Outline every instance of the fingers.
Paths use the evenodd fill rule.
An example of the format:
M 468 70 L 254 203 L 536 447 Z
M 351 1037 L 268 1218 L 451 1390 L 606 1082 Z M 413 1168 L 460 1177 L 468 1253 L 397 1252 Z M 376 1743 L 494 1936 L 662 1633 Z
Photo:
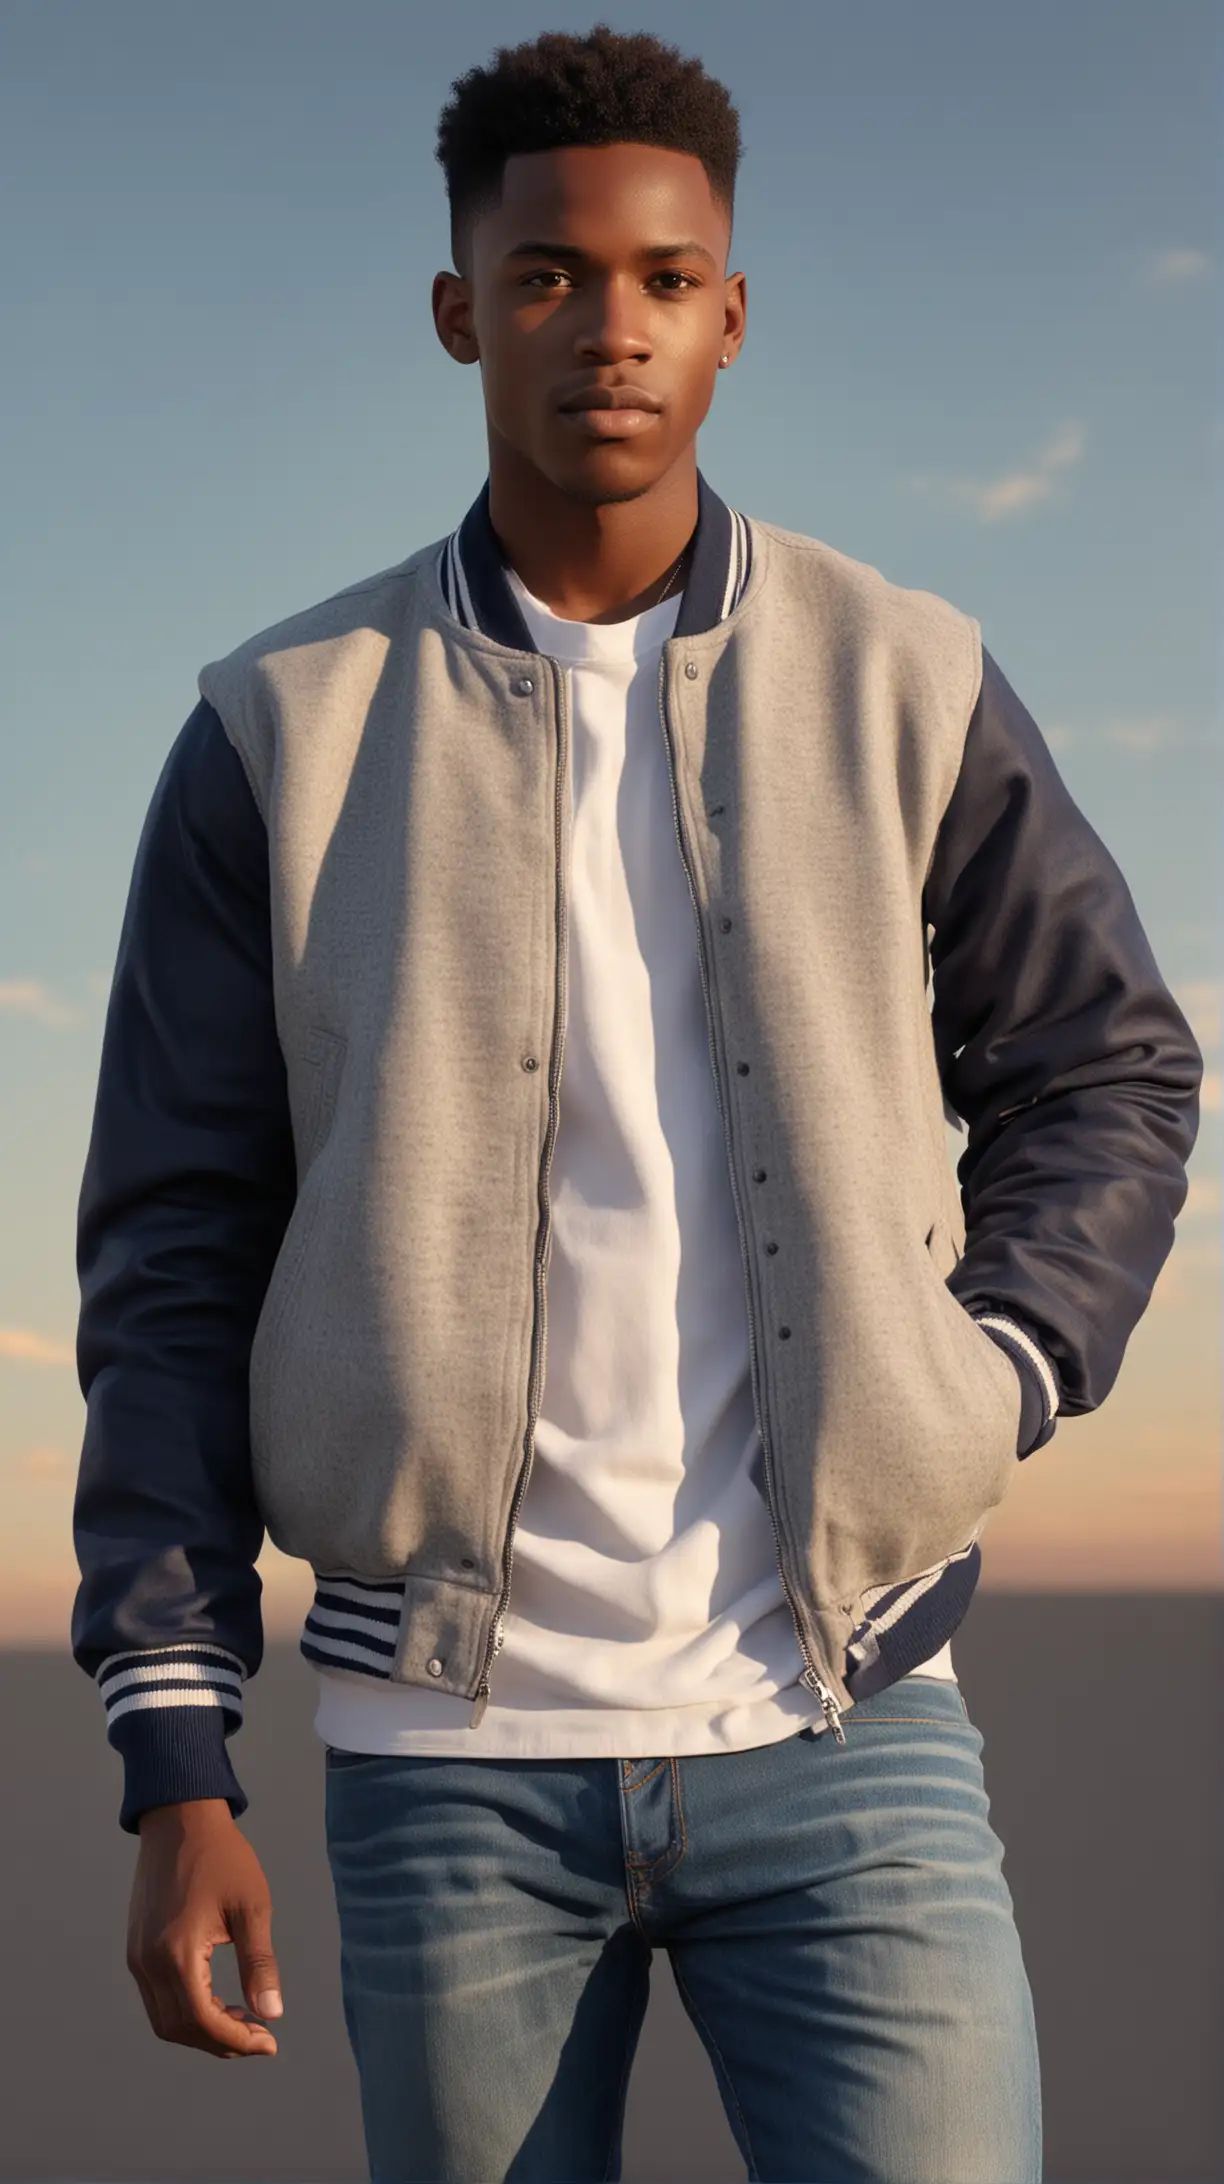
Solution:
M 169 1946 L 156 1953 L 152 1963 L 128 1964 L 141 1994 L 152 2029 L 158 2038 L 224 2059 L 277 2053 L 277 2040 L 240 2005 L 229 2005 L 211 1991 L 210 1954 L 204 1949 L 184 1951 Z

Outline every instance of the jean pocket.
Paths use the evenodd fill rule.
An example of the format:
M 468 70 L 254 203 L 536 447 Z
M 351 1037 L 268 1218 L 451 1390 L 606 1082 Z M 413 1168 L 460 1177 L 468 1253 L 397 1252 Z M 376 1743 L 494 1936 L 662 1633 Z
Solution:
M 959 1684 L 946 1678 L 926 1676 L 913 1672 L 856 1703 L 844 1716 L 845 1724 L 903 1723 L 917 1719 L 933 1719 L 954 1724 L 971 1721 Z

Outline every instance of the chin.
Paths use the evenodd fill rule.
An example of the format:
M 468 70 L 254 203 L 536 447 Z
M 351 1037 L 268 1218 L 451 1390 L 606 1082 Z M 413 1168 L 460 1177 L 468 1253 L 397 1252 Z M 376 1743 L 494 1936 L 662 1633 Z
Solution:
M 614 474 L 623 466 L 613 463 L 605 466 L 607 474 L 602 477 L 598 475 L 599 464 L 585 464 L 580 468 L 549 468 L 546 473 L 554 487 L 568 498 L 584 505 L 597 506 L 631 501 L 649 492 L 666 470 L 668 465 L 653 466 L 648 472 L 639 471 L 634 477 Z
M 640 497 L 650 490 L 653 480 L 648 480 L 629 487 L 599 486 L 588 480 L 557 480 L 558 488 L 569 498 L 584 505 L 597 506 L 627 502 Z

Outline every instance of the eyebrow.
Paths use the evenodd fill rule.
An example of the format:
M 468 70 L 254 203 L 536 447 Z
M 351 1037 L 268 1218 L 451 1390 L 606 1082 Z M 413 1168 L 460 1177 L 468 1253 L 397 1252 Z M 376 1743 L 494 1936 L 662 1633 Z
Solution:
M 580 262 L 590 262 L 590 254 L 576 246 L 545 240 L 525 240 L 514 245 L 504 253 L 506 261 L 529 257 L 562 258 Z M 712 253 L 695 239 L 643 246 L 635 253 L 639 259 L 654 262 L 678 256 L 699 256 L 717 269 L 717 262 Z

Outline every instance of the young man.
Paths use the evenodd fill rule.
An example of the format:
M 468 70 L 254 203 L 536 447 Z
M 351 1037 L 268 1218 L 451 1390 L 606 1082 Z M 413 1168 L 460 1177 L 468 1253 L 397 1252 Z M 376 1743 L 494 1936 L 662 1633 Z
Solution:
M 255 1562 L 266 1530 L 318 1580 L 300 1649 L 316 1670 L 346 2011 L 373 2179 L 612 2178 L 653 1946 L 666 1947 L 753 2178 L 1029 2184 L 1041 2171 L 1032 2009 L 979 1758 L 947 1650 L 977 1580 L 981 1526 L 1024 1458 L 1106 1397 L 1172 1242 L 1197 1126 L 1202 1057 L 1155 964 L 1124 881 L 966 614 L 809 538 L 729 509 L 696 468 L 695 435 L 745 336 L 745 276 L 726 272 L 740 136 L 727 91 L 666 45 L 596 30 L 543 37 L 460 79 L 440 125 L 457 271 L 435 278 L 434 320 L 449 355 L 482 368 L 489 478 L 454 532 L 209 664 L 150 806 L 119 950 L 81 1210 L 81 1375 L 89 1412 L 76 1504 L 75 1659 L 99 1684 L 127 1783 L 119 1824 L 140 1838 L 127 1956 L 158 2035 L 220 2056 L 276 2052 L 271 2034 L 210 1994 L 208 1950 L 232 1937 L 252 2013 L 278 2014 L 269 1899 L 226 1748 L 263 1649 Z M 944 1151 L 945 1104 L 970 1125 L 956 1189 Z

